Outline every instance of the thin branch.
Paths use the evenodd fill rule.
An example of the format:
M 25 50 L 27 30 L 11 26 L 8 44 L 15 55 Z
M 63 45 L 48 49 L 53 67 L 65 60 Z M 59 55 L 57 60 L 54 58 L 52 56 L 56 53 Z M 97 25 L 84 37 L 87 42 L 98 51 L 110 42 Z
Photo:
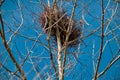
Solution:
M 52 50 L 51 51 L 50 39 L 48 39 L 48 45 L 50 52 L 49 50 L 50 55 L 50 59 L 54 70 L 56 74 L 56 79 L 58 79 L 58 75 L 57 71 L 54 60 Z
M 106 27 L 105 32 L 106 33 L 110 24 L 112 21 L 112 20 L 116 13 L 118 8 L 118 2 L 114 11 L 111 16 L 106 22 L 108 21 L 108 23 Z
M 44 43 L 39 40 L 36 41 L 34 38 L 29 37 L 17 32 L 16 34 L 19 36 L 29 40 L 34 42 L 35 41 L 41 44 L 42 46 L 43 44 L 43 48 L 44 46 L 46 50 L 48 50 L 47 46 L 48 48 L 48 45 Z M 11 30 L 13 33 L 15 32 Z
M 64 60 L 63 61 L 63 71 L 62 80 L 64 80 L 64 73 L 66 61 L 67 52 L 68 48 L 68 42 L 69 36 L 71 32 L 72 26 L 72 20 L 74 16 L 75 11 L 77 4 L 77 0 L 74 0 L 74 5 L 72 11 L 72 12 L 69 23 L 66 36 L 65 45 Z
M 100 52 L 98 57 L 98 61 L 96 67 L 94 78 L 94 80 L 97 80 L 99 78 L 97 77 L 100 64 L 102 55 L 103 54 L 103 50 L 104 38 L 104 0 L 102 0 L 102 24 L 101 22 L 102 26 L 101 38 L 100 47 Z
M 28 52 L 25 58 L 21 64 L 22 67 L 26 61 L 30 55 L 30 54 L 36 45 L 38 40 L 41 35 L 42 34 L 39 34 L 36 39 L 32 46 Z
M 2 67 L 8 72 L 13 75 L 17 76 L 19 78 L 21 77 L 17 74 L 8 69 L 8 68 L 1 63 L 0 64 L 1 68 Z
M 92 58 L 93 62 L 92 60 L 93 64 L 93 69 L 95 73 L 95 63 L 94 58 L 95 54 L 94 56 L 95 52 L 94 54 L 95 50 L 94 52 L 95 48 L 95 41 L 93 41 L 92 53 Z
M 48 7 L 50 7 L 50 0 L 47 0 L 48 4 Z
M 22 80 L 26 80 L 25 74 L 24 73 L 22 69 L 17 62 L 14 56 L 13 55 L 13 54 L 10 48 L 7 43 L 6 39 L 5 38 L 4 25 L 4 23 L 2 19 L 2 13 L 0 9 L 0 20 L 2 28 L 1 31 L 0 36 L 1 34 L 2 41 L 7 51 L 13 62 L 19 71 L 22 76 L 21 80 L 22 78 Z M 1 7 L 1 6 L 0 5 L 0 7 Z
M 20 1 L 18 0 L 19 11 L 20 11 L 21 22 L 19 26 L 16 30 L 10 37 L 7 43 L 8 45 L 12 39 L 17 32 L 18 32 L 23 24 L 24 20 L 23 18 L 22 11 L 20 4 Z
M 50 31 L 47 37 L 48 43 L 49 52 L 50 56 L 51 63 L 53 67 L 56 77 L 57 80 L 59 80 L 58 75 L 59 75 L 56 68 L 53 55 L 51 46 L 50 42 L 51 32 L 51 28 L 59 22 L 62 18 L 58 21 L 56 22 L 52 25 L 52 19 L 51 15 L 52 17 L 51 13 L 50 15 L 49 27 L 47 29 L 46 27 L 45 31 L 49 28 L 50 30 Z M 53 7 L 56 2 L 56 0 L 54 0 L 53 5 Z M 49 12 L 50 14 L 51 12 L 52 11 Z M 46 21 L 47 21 L 47 20 L 46 19 Z
M 98 78 L 105 74 L 105 72 L 107 72 L 113 64 L 119 60 L 120 59 L 120 55 L 118 56 L 116 57 L 118 58 L 113 59 L 103 71 L 97 75 Z M 120 50 L 119 51 L 120 53 Z
M 5 36 L 4 32 L 5 34 L 4 27 L 4 23 L 2 19 L 2 14 L 1 7 L 4 1 L 2 2 L 0 2 L 0 20 L 2 28 L 0 31 L 1 36 L 5 37 L 3 36 Z
M 52 28 L 54 26 L 67 14 L 65 13 L 53 24 L 49 26 L 51 27 L 46 28 L 44 31 L 45 31 Z

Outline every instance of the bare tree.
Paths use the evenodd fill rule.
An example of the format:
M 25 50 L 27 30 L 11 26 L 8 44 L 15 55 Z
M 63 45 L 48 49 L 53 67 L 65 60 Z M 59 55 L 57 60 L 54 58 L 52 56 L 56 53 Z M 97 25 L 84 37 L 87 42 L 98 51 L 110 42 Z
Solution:
M 120 25 L 119 21 L 120 13 L 120 9 L 119 0 L 97 0 L 99 1 L 91 0 L 88 1 L 82 0 L 27 0 L 29 1 L 22 0 L 0 0 L 0 24 L 1 22 L 0 31 L 0 46 L 1 44 L 0 51 L 0 79 L 5 80 L 3 79 L 14 80 L 20 79 L 25 80 L 29 79 L 38 80 L 90 80 L 88 79 L 95 80 L 109 80 L 107 79 L 113 80 L 120 77 L 114 77 L 112 73 L 118 71 L 120 66 L 119 64 L 120 56 Z

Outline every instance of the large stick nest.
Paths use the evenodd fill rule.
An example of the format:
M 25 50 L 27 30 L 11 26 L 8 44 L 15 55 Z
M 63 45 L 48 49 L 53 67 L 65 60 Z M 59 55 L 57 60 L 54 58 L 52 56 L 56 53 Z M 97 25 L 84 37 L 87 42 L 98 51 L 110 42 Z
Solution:
M 46 32 L 47 34 L 51 34 L 51 35 L 54 39 L 55 42 L 57 42 L 56 35 L 56 30 L 59 29 L 60 34 L 61 44 L 62 46 L 65 45 L 66 36 L 68 27 L 70 27 L 69 24 L 70 19 L 66 14 L 64 11 L 60 11 L 59 9 L 55 10 L 54 9 L 50 7 L 46 7 L 40 16 L 40 19 L 41 27 L 45 33 Z M 79 38 L 81 34 L 81 28 L 76 27 L 75 20 L 72 20 L 71 25 L 72 23 L 72 28 L 69 36 L 68 41 L 70 47 L 76 46 L 79 42 Z M 56 17 L 57 15 L 57 19 Z

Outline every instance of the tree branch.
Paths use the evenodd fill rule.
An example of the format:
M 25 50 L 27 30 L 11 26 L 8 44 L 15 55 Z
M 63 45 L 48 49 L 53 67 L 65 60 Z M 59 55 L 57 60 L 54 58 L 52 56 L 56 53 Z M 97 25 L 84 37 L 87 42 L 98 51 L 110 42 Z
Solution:
M 103 54 L 103 50 L 104 38 L 104 0 L 102 0 L 102 24 L 101 22 L 102 26 L 101 38 L 100 47 L 100 52 L 98 57 L 98 61 L 96 67 L 95 73 L 94 76 L 94 80 L 97 80 L 99 78 L 97 77 L 100 64 L 102 55 Z
M 17 76 L 19 78 L 21 77 L 17 74 L 8 69 L 8 68 L 1 63 L 0 62 L 1 67 L 2 67 L 11 74 Z
M 104 70 L 100 73 L 99 73 L 97 77 L 99 78 L 100 77 L 105 74 L 105 72 L 109 70 L 112 65 L 120 59 L 120 55 L 118 56 L 116 57 L 118 58 L 113 59 Z M 120 51 L 120 50 L 117 52 L 118 54 Z
M 19 65 L 14 57 L 12 52 L 10 48 L 7 43 L 6 39 L 5 38 L 4 25 L 4 23 L 2 19 L 2 13 L 0 9 L 0 20 L 2 28 L 1 31 L 0 36 L 1 34 L 2 41 L 7 51 L 13 62 L 19 71 L 22 76 L 21 80 L 22 78 L 22 80 L 26 80 L 26 78 L 22 69 Z M 1 5 L 2 5 L 2 4 L 1 3 Z M 0 5 L 0 7 L 1 7 L 1 6 Z
M 72 12 L 69 23 L 67 31 L 68 34 L 66 34 L 65 47 L 64 57 L 63 64 L 63 76 L 62 74 L 63 78 L 62 76 L 63 79 L 61 80 L 64 80 L 64 73 L 65 69 L 66 59 L 68 47 L 68 43 L 69 35 L 71 34 L 72 24 L 72 20 L 74 16 L 75 11 L 77 4 L 77 0 L 73 0 L 75 1 L 74 4 L 72 11 Z

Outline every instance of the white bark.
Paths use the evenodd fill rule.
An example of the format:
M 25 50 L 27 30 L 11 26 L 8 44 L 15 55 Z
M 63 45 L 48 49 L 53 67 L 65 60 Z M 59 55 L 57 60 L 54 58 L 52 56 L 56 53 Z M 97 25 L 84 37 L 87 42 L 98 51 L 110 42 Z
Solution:
M 58 64 L 58 68 L 59 72 L 58 70 L 59 74 L 59 80 L 62 80 L 63 79 L 63 75 L 62 62 L 62 58 L 61 47 L 61 43 L 59 30 L 58 28 L 57 31 L 56 35 L 57 39 L 58 51 L 58 60 L 57 58 Z

